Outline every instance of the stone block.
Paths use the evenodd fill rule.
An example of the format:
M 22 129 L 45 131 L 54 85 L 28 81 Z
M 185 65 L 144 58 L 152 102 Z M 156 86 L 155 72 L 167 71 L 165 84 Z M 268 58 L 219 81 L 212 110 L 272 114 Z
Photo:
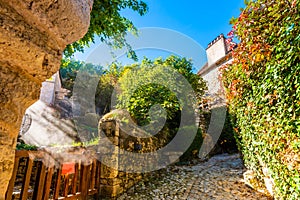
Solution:
M 133 179 L 129 179 L 131 180 L 128 180 L 127 184 L 125 185 L 126 189 L 131 188 L 133 185 L 134 187 L 135 181 Z
M 100 195 L 101 197 L 112 198 L 117 196 L 123 192 L 123 188 L 119 185 L 110 186 L 108 185 L 100 185 Z
M 118 170 L 114 169 L 103 164 L 101 166 L 101 178 L 116 178 L 118 175 Z
M 108 183 L 107 179 L 103 178 L 100 179 L 100 184 L 103 185 L 108 185 Z
M 107 179 L 107 184 L 111 186 L 120 185 L 122 183 L 122 179 L 116 178 L 107 178 L 106 181 Z

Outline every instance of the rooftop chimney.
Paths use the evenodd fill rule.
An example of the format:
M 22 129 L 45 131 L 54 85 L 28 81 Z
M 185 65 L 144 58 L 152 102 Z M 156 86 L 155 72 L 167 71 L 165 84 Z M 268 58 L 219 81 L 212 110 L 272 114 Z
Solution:
M 208 62 L 208 66 L 212 65 L 213 64 L 221 58 L 225 56 L 227 52 L 226 44 L 225 42 L 225 38 L 223 34 L 220 34 L 219 36 L 210 43 L 209 43 L 207 48 L 206 50 Z

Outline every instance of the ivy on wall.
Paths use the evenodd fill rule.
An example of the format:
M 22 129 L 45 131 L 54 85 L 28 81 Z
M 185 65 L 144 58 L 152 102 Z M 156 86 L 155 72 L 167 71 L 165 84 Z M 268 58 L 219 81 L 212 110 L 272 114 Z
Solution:
M 254 172 L 258 180 L 263 184 L 266 171 L 274 182 L 274 195 L 276 199 L 300 199 L 300 193 L 300 80 L 300 30 L 299 26 L 300 18 L 300 2 L 296 0 L 280 0 L 276 1 L 264 0 L 253 0 L 248 2 L 238 18 L 232 19 L 233 29 L 228 36 L 232 39 L 235 35 L 240 41 L 239 46 L 232 52 L 233 60 L 232 64 L 227 65 L 221 69 L 222 77 L 231 114 L 235 120 L 235 130 L 237 135 L 239 147 L 243 155 L 246 167 Z

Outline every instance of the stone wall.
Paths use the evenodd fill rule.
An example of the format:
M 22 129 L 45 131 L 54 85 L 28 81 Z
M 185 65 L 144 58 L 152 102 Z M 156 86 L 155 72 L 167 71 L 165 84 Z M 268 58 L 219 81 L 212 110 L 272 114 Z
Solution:
M 0 199 L 4 199 L 7 186 L 11 176 L 14 160 L 14 150 L 19 129 L 26 108 L 38 99 L 41 85 L 41 82 L 50 77 L 59 69 L 62 53 L 66 45 L 75 41 L 82 37 L 87 31 L 89 24 L 90 11 L 92 6 L 93 0 L 60 0 L 56 1 L 50 0 L 0 0 L 0 87 L 1 91 L 0 96 L 0 193 Z
M 116 120 L 101 120 L 99 126 L 99 131 L 103 131 L 108 139 L 115 145 L 114 149 L 111 151 L 104 150 L 105 146 L 101 142 L 101 133 L 100 136 L 100 153 L 104 156 L 100 159 L 103 161 L 101 167 L 101 182 L 100 189 L 102 197 L 107 197 L 111 198 L 119 195 L 131 187 L 142 178 L 142 174 L 137 174 L 119 171 L 120 165 L 121 163 L 119 159 L 119 152 L 118 147 L 119 149 L 121 145 L 123 149 L 125 145 L 124 139 L 126 139 L 125 133 L 120 129 L 120 123 Z M 134 141 L 128 142 L 126 144 L 128 150 L 134 151 L 133 146 Z M 107 152 L 108 155 L 103 155 L 104 152 Z M 112 154 L 108 152 L 115 152 Z M 106 148 L 111 148 L 110 146 Z
M 130 156 L 126 157 L 126 160 L 122 160 L 121 154 L 125 152 L 132 152 L 141 153 L 156 152 L 158 148 L 164 145 L 162 141 L 154 137 L 143 139 L 131 136 L 133 131 L 136 136 L 143 131 L 137 128 L 125 127 L 123 126 L 131 126 L 127 124 L 114 119 L 108 119 L 106 120 L 101 120 L 99 124 L 99 131 L 105 132 L 105 137 L 109 139 L 112 145 L 109 148 L 106 142 L 104 143 L 101 142 L 102 138 L 100 133 L 100 142 L 98 151 L 102 156 L 100 159 L 102 163 L 101 167 L 101 183 L 100 188 L 101 196 L 112 198 L 118 196 L 134 185 L 139 181 L 152 173 L 151 170 L 143 172 L 143 170 L 139 170 L 139 167 L 144 166 L 149 166 L 156 163 L 158 159 L 162 160 L 167 159 L 170 161 L 176 152 L 170 152 L 163 157 L 165 158 L 157 157 L 147 157 L 147 154 L 143 155 L 144 159 L 143 161 L 137 163 L 135 158 Z M 110 152 L 106 156 L 104 152 Z M 135 169 L 130 169 L 130 167 L 134 167 Z M 128 131 L 130 128 L 132 132 Z
M 42 87 L 40 91 L 40 95 L 39 99 L 44 102 L 48 105 L 53 106 L 55 103 L 57 93 L 60 92 L 61 89 L 62 91 L 60 78 L 59 73 L 60 72 L 56 72 L 55 74 L 51 76 L 52 77 L 46 80 L 47 81 L 42 82 Z
M 207 73 L 202 75 L 202 77 L 207 83 L 207 85 L 209 93 L 214 94 L 220 93 L 221 89 L 221 84 L 219 80 L 219 70 L 218 66 L 216 66 Z
M 212 66 L 206 71 L 201 74 L 202 79 L 203 78 L 207 85 L 208 89 L 207 93 L 211 105 L 209 106 L 214 106 L 215 103 L 217 106 L 221 105 L 225 105 L 225 95 L 224 91 L 223 86 L 220 80 L 220 68 L 223 66 L 232 62 L 231 58 L 228 55 L 227 57 L 223 57 L 224 60 L 221 59 L 221 60 Z M 228 60 L 227 58 L 228 56 Z

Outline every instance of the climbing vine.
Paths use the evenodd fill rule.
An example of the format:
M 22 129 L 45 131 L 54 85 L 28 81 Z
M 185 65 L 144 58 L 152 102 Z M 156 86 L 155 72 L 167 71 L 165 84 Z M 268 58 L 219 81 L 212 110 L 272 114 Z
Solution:
M 246 166 L 253 171 L 260 182 L 264 184 L 264 177 L 271 178 L 274 183 L 273 187 L 275 198 L 280 199 L 300 199 L 300 193 L 300 104 L 300 29 L 299 25 L 300 19 L 300 2 L 296 0 L 280 0 L 276 1 L 264 0 L 252 0 L 247 2 L 239 17 L 232 19 L 233 29 L 228 35 L 230 41 L 235 35 L 240 42 L 237 48 L 232 52 L 233 62 L 225 66 L 221 70 L 222 77 L 231 114 L 235 120 L 235 128 L 240 149 L 243 155 Z

